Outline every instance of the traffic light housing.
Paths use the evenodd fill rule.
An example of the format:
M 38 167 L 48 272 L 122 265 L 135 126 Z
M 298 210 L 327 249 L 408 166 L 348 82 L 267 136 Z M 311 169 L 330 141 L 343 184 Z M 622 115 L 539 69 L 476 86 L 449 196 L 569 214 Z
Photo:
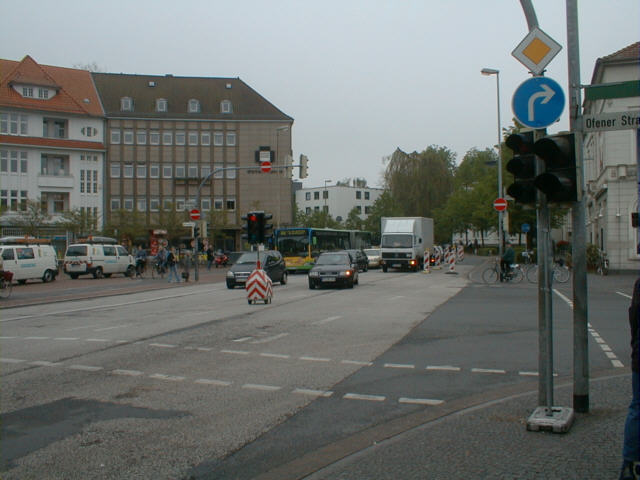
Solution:
M 577 201 L 578 196 L 574 133 L 569 133 L 549 136 L 542 138 L 534 143 L 534 153 L 545 163 L 545 171 L 536 177 L 534 183 L 537 188 L 545 193 L 548 202 L 552 203 L 573 202 Z
M 259 228 L 260 234 L 259 239 L 259 243 L 264 243 L 270 234 L 269 230 L 273 229 L 273 224 L 265 222 L 272 219 L 274 215 L 261 212 L 258 215 Z
M 248 212 L 247 215 L 240 217 L 247 222 L 242 228 L 248 232 L 242 236 L 247 239 L 248 243 L 253 244 L 261 243 L 259 239 L 260 235 L 259 218 L 258 216 L 260 212 Z
M 534 151 L 533 136 L 533 132 L 523 132 L 509 135 L 504 143 L 514 152 L 514 156 L 507 164 L 506 168 L 514 177 L 514 182 L 506 188 L 507 194 L 514 198 L 517 203 L 528 204 L 533 204 L 536 200 L 536 187 L 534 183 L 536 162 L 536 157 Z
M 301 154 L 300 157 L 299 173 L 299 177 L 300 179 L 307 178 L 308 176 L 308 157 L 305 155 Z
M 193 238 L 198 238 L 200 235 L 200 228 L 198 224 L 196 223 L 193 228 Z

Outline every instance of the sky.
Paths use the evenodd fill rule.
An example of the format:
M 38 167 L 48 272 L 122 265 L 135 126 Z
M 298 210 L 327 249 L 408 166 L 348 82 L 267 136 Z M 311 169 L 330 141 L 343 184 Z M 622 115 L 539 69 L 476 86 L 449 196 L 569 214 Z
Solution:
M 384 159 L 398 148 L 406 152 L 421 151 L 432 145 L 450 149 L 459 164 L 468 150 L 494 148 L 498 140 L 496 76 L 481 76 L 481 68 L 499 69 L 501 127 L 513 126 L 512 97 L 518 86 L 532 75 L 511 53 L 529 32 L 520 0 L 181 0 L 65 0 L 57 4 L 36 0 L 4 4 L 0 18 L 0 58 L 19 60 L 28 54 L 41 64 L 70 67 L 95 63 L 102 72 L 185 76 L 238 77 L 293 119 L 292 146 L 295 163 L 303 153 L 309 158 L 309 177 L 303 181 L 305 187 L 321 186 L 348 178 L 365 178 L 370 186 L 383 186 Z M 590 84 L 596 60 L 640 40 L 640 0 L 578 0 L 581 84 Z M 563 0 L 532 0 L 540 28 L 564 48 L 548 65 L 545 75 L 557 81 L 567 92 L 566 12 Z M 548 127 L 549 133 L 569 129 L 566 110 L 558 122 Z

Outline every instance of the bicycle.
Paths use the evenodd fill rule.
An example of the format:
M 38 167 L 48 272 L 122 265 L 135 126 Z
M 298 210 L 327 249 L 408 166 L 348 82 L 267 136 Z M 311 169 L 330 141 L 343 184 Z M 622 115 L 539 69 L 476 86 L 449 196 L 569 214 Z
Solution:
M 503 277 L 502 281 L 505 282 L 517 283 L 521 282 L 524 277 L 524 272 L 522 268 L 519 264 L 512 264 L 510 270 L 502 275 L 500 263 L 500 259 L 495 259 L 494 265 L 485 269 L 482 274 L 483 281 L 488 284 L 497 283 L 501 276 Z
M 552 269 L 553 281 L 560 283 L 565 283 L 569 280 L 570 276 L 570 270 L 568 266 L 564 264 L 564 262 L 560 260 L 555 260 Z M 538 265 L 534 264 L 527 270 L 526 274 L 527 280 L 531 283 L 538 283 Z
M 600 275 L 608 275 L 609 269 L 609 260 L 608 260 L 606 252 L 599 250 L 599 255 L 598 262 L 596 268 L 596 272 Z
M 133 279 L 135 278 L 139 278 L 144 279 L 145 274 L 147 267 L 147 263 L 146 259 L 140 258 L 139 257 L 136 261 L 135 270 L 135 276 L 130 277 Z
M 163 279 L 165 275 L 167 272 L 167 268 L 163 261 L 159 260 L 156 260 L 152 265 L 151 272 L 152 274 L 152 278 L 159 278 Z
M 0 298 L 7 298 L 11 295 L 12 289 L 12 283 L 13 273 L 6 271 L 0 271 Z

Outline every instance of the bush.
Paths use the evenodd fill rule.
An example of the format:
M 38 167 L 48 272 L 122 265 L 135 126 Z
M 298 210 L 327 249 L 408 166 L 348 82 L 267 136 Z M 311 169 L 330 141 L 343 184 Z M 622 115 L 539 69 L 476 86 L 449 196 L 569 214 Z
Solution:
M 593 244 L 587 244 L 586 251 L 587 269 L 592 271 L 596 269 L 599 261 L 600 255 L 599 250 L 597 246 Z

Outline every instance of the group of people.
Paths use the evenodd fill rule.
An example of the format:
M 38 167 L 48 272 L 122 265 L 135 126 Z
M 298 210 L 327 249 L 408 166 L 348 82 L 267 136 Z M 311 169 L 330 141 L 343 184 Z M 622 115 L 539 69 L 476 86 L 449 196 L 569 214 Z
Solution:
M 174 282 L 178 283 L 181 282 L 177 269 L 178 261 L 178 256 L 175 247 L 165 248 L 164 246 L 160 246 L 156 255 L 155 260 L 158 265 L 153 268 L 161 268 L 168 272 L 168 282 L 170 283 Z M 136 277 L 141 277 L 143 272 L 146 267 L 147 259 L 147 254 L 146 249 L 139 245 L 135 253 L 136 273 Z

